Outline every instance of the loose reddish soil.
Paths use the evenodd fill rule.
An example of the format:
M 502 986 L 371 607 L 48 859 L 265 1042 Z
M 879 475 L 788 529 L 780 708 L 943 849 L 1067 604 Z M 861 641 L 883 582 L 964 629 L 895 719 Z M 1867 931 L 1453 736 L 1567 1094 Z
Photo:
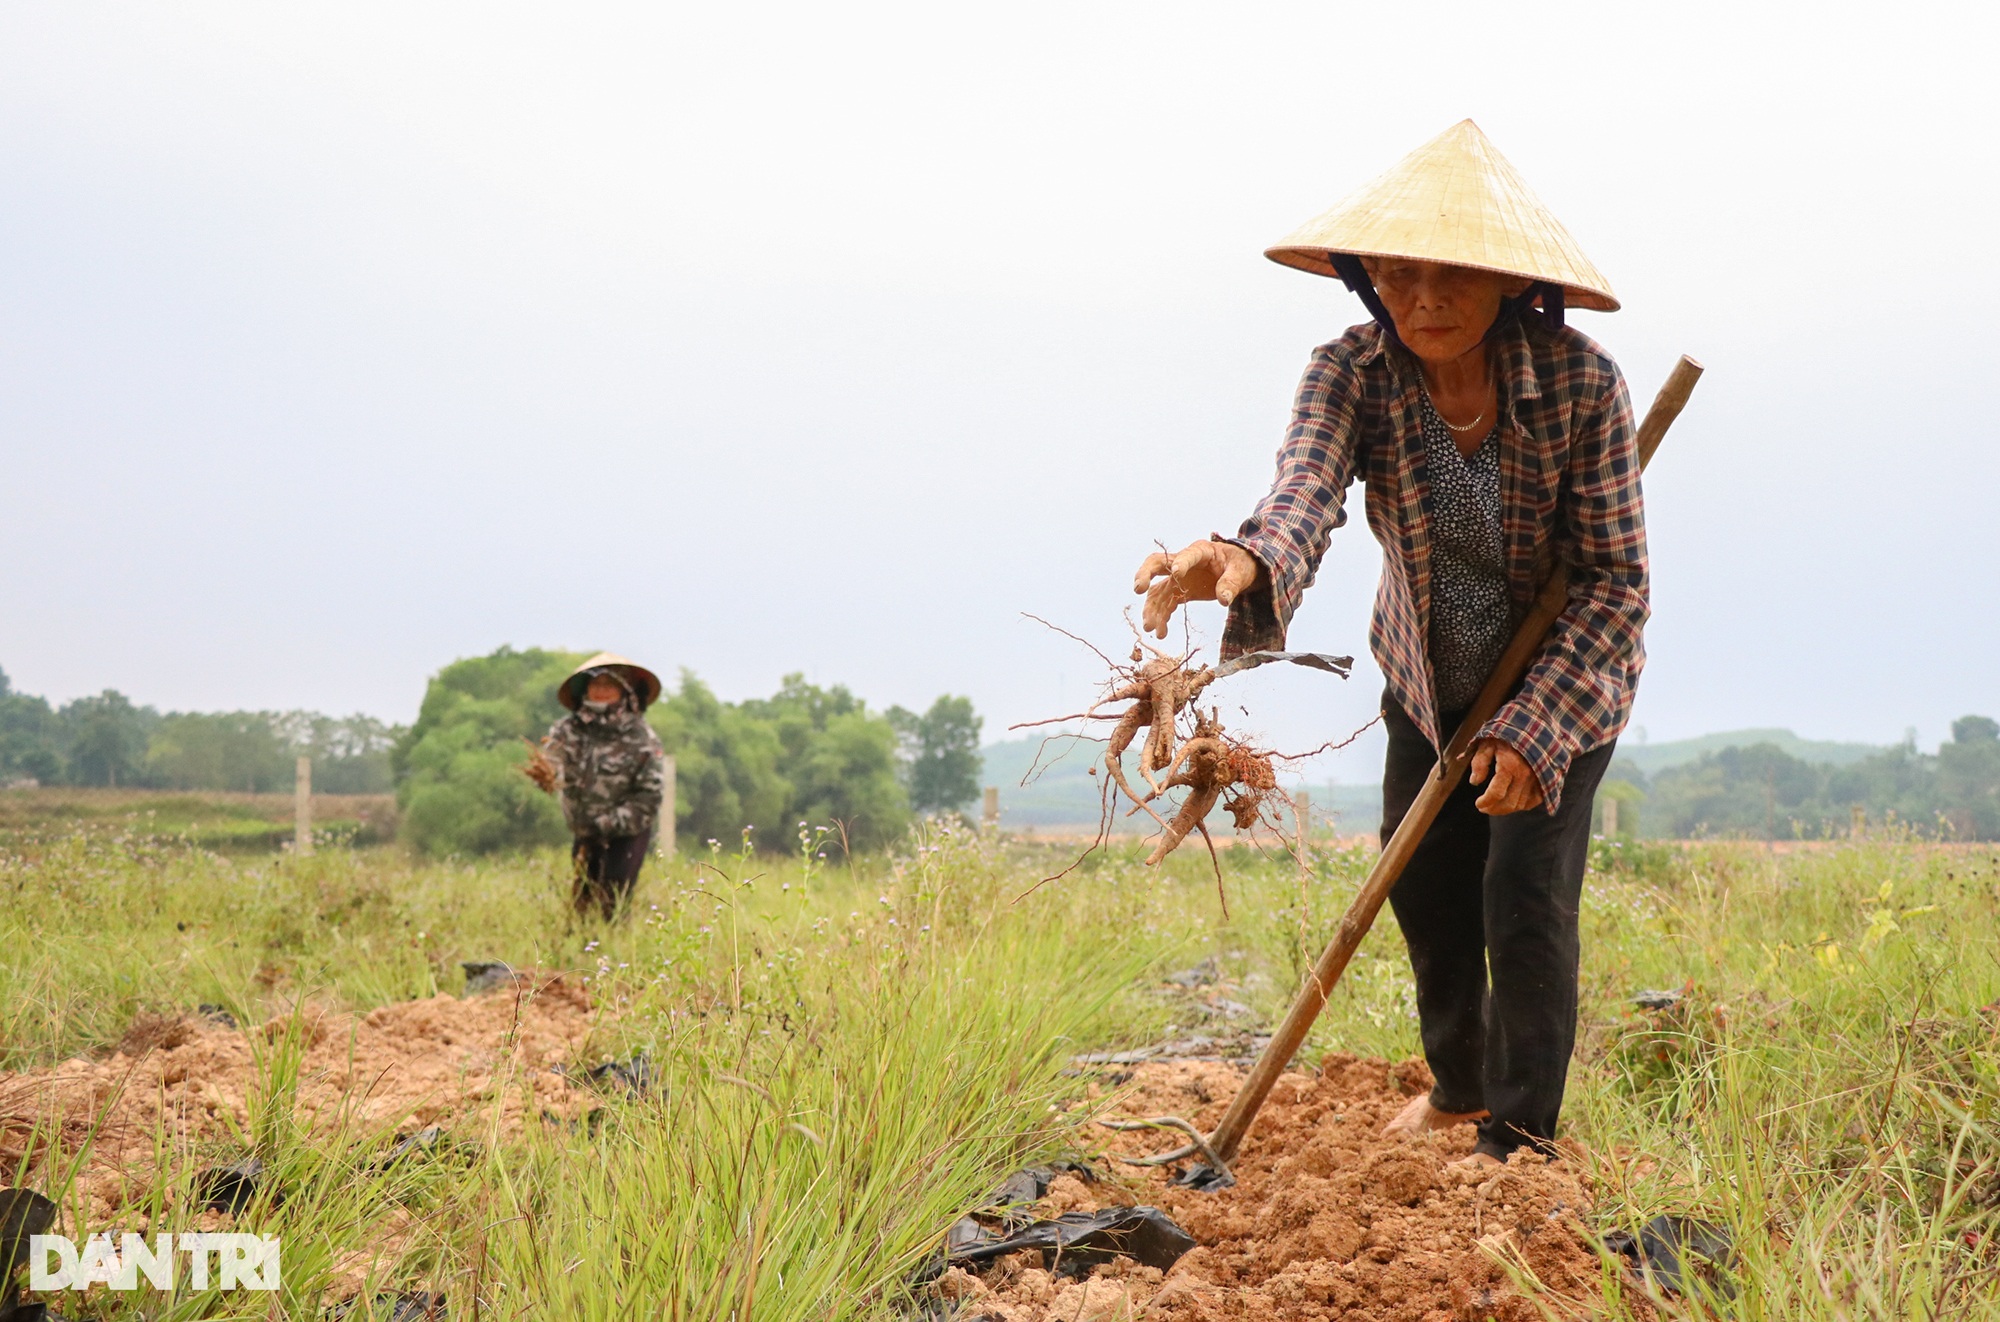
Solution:
M 298 1071 L 296 1121 L 310 1132 L 344 1127 L 356 1140 L 467 1120 L 461 1135 L 493 1123 L 508 1132 L 548 1111 L 567 1119 L 589 1108 L 593 1094 L 555 1069 L 575 1064 L 594 1021 L 587 994 L 569 979 L 525 977 L 509 988 L 466 999 L 445 995 L 384 1006 L 360 1015 L 306 1008 L 299 1017 L 296 1039 L 304 1048 Z M 0 1162 L 16 1170 L 37 1125 L 61 1124 L 62 1148 L 74 1149 L 96 1123 L 97 1133 L 77 1182 L 97 1225 L 110 1223 L 152 1187 L 158 1161 L 226 1157 L 250 1126 L 249 1102 L 261 1054 L 273 1053 L 292 1029 L 289 1015 L 247 1031 L 192 1017 L 145 1016 L 135 1022 L 121 1046 L 105 1059 L 78 1058 L 43 1069 L 0 1075 Z
M 1351 1317 L 1359 1322 L 1520 1322 L 1594 1314 L 1602 1271 L 1586 1230 L 1591 1201 L 1579 1162 L 1520 1155 L 1505 1169 L 1452 1168 L 1473 1146 L 1469 1125 L 1413 1143 L 1381 1140 L 1379 1128 L 1431 1080 L 1421 1062 L 1389 1063 L 1334 1054 L 1316 1071 L 1284 1074 L 1235 1164 L 1237 1187 L 1211 1194 L 1172 1187 L 1170 1171 L 1119 1166 L 1115 1181 L 1059 1177 L 1032 1211 L 1039 1216 L 1138 1202 L 1160 1207 L 1199 1241 L 1168 1273 L 1116 1261 L 1077 1281 L 1042 1269 L 1039 1254 L 1016 1254 L 977 1276 L 954 1268 L 938 1283 L 960 1322 L 1115 1322 L 1142 1317 L 1170 1322 L 1282 1322 Z M 572 1119 L 594 1106 L 596 1095 L 558 1070 L 578 1063 L 595 1020 L 584 990 L 565 978 L 528 978 L 511 989 L 463 1000 L 448 995 L 382 1007 L 363 1015 L 308 1010 L 301 1018 L 297 1122 L 321 1133 L 343 1125 L 358 1138 L 439 1124 L 467 1137 L 490 1125 L 508 1133 L 548 1112 Z M 247 1128 L 258 1059 L 288 1030 L 285 1018 L 244 1032 L 193 1018 L 141 1018 L 114 1054 L 0 1077 L 0 1160 L 16 1170 L 36 1126 L 62 1125 L 61 1149 L 76 1151 L 94 1123 L 99 1127 L 78 1183 L 93 1225 L 115 1224 L 133 1214 L 153 1185 L 157 1162 L 226 1158 Z M 1237 1065 L 1186 1059 L 1138 1064 L 1125 1082 L 1091 1088 L 1109 1116 L 1179 1115 L 1210 1131 L 1243 1078 Z M 1175 1140 L 1171 1132 L 1102 1133 L 1112 1151 L 1138 1155 Z M 359 1258 L 341 1275 L 359 1281 L 366 1265 Z
M 1012 1254 L 979 1277 L 953 1268 L 939 1286 L 956 1303 L 955 1322 L 1108 1322 L 1141 1317 L 1169 1322 L 1290 1322 L 1339 1318 L 1370 1322 L 1449 1322 L 1491 1318 L 1511 1322 L 1590 1315 L 1601 1298 L 1601 1269 L 1584 1224 L 1591 1202 L 1575 1162 L 1519 1153 L 1506 1168 L 1458 1169 L 1447 1164 L 1470 1153 L 1475 1135 L 1468 1125 L 1412 1143 L 1379 1138 L 1381 1126 L 1432 1080 L 1420 1061 L 1397 1066 L 1336 1053 L 1316 1072 L 1283 1075 L 1234 1165 L 1237 1187 L 1207 1194 L 1170 1186 L 1170 1172 L 1120 1166 L 1124 1185 L 1061 1176 L 1034 1210 L 1037 1216 L 1139 1202 L 1161 1208 L 1199 1241 L 1168 1273 L 1119 1261 L 1075 1281 L 1041 1269 L 1039 1253 Z M 1243 1070 L 1220 1062 L 1178 1061 L 1139 1065 L 1128 1084 L 1110 1091 L 1110 1114 L 1137 1117 L 1178 1114 L 1211 1131 L 1243 1078 Z M 1170 1130 L 1114 1136 L 1112 1150 L 1136 1155 L 1178 1142 Z

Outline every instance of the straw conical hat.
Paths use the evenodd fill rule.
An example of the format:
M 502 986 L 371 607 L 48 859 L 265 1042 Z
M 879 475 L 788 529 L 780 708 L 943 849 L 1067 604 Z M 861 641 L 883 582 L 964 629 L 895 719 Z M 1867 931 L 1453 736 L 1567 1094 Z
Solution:
M 1328 254 L 1407 258 L 1480 268 L 1565 286 L 1568 306 L 1615 312 L 1620 305 L 1609 283 L 1476 124 L 1467 118 L 1409 154 L 1397 165 L 1265 251 L 1267 258 L 1322 275 L 1335 275 Z
M 603 651 L 583 662 L 567 677 L 558 690 L 558 699 L 564 707 L 574 711 L 580 702 L 583 685 L 576 682 L 589 671 L 602 668 L 618 668 L 639 697 L 641 708 L 649 707 L 660 695 L 662 684 L 654 673 L 622 656 Z

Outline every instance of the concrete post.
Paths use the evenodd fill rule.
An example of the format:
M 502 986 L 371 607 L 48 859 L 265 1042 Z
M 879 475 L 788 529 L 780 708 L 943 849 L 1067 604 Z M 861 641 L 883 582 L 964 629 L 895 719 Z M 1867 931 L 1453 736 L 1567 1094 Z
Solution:
M 313 826 L 311 796 L 311 759 L 307 756 L 302 755 L 297 758 L 295 786 L 295 828 L 294 851 L 297 856 L 310 856 L 313 851 Z
M 676 761 L 673 755 L 666 755 L 663 759 L 663 789 L 658 832 L 657 853 L 663 858 L 674 858 L 677 845 L 677 798 Z
M 1000 814 L 999 803 L 999 791 L 997 786 L 988 786 L 983 789 L 981 830 L 991 831 L 997 828 Z
M 1619 801 L 1615 798 L 1608 797 L 1604 799 L 1603 818 L 1603 835 L 1608 838 L 1616 838 L 1619 833 Z

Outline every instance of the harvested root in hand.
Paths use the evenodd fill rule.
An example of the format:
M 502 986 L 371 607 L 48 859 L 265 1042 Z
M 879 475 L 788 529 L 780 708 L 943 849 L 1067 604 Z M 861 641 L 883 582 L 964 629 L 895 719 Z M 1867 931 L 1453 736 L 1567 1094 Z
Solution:
M 1186 788 L 1190 791 L 1173 820 L 1168 823 L 1163 837 L 1147 860 L 1148 864 L 1158 864 L 1183 841 L 1191 830 L 1200 828 L 1206 836 L 1205 820 L 1230 781 L 1229 749 L 1220 736 L 1220 727 L 1212 714 L 1205 717 L 1197 714 L 1195 735 L 1185 743 L 1167 768 L 1167 779 L 1162 789 Z
M 1207 840 L 1206 818 L 1220 800 L 1239 830 L 1250 830 L 1260 819 L 1265 800 L 1277 789 L 1271 756 L 1227 735 L 1213 710 L 1205 715 L 1197 712 L 1194 734 L 1182 745 L 1166 769 L 1166 779 L 1158 793 L 1177 788 L 1190 790 L 1147 862 L 1157 865 L 1194 830 L 1200 830 Z
M 1203 715 L 1192 703 L 1217 676 L 1209 666 L 1190 667 L 1190 658 L 1159 653 L 1140 664 L 1145 653 L 1135 646 L 1132 658 L 1137 668 L 1121 678 L 1104 702 L 1127 701 L 1132 704 L 1119 714 L 1105 754 L 1105 766 L 1113 785 L 1162 824 L 1164 835 L 1146 862 L 1157 865 L 1196 829 L 1208 840 L 1205 817 L 1222 800 L 1240 829 L 1248 829 L 1257 822 L 1265 797 L 1276 790 L 1276 780 L 1269 756 L 1226 734 L 1215 709 Z M 1138 792 L 1127 777 L 1123 758 L 1142 728 L 1148 732 L 1140 751 L 1139 769 L 1147 792 Z M 1172 821 L 1165 820 L 1152 805 L 1173 789 L 1189 790 Z M 1183 741 L 1179 739 L 1182 714 L 1191 715 L 1194 726 Z M 1097 718 L 1102 702 L 1084 714 Z
M 1124 665 L 1091 647 L 1114 672 L 1104 697 L 1080 713 L 1012 726 L 1016 729 L 1077 720 L 1113 720 L 1104 757 L 1103 813 L 1098 836 L 1083 857 L 1107 843 L 1119 792 L 1134 804 L 1127 815 L 1143 809 L 1160 825 L 1162 833 L 1145 862 L 1158 865 L 1193 833 L 1199 831 L 1208 847 L 1221 892 L 1221 869 L 1205 819 L 1220 804 L 1240 831 L 1249 831 L 1262 821 L 1275 830 L 1283 829 L 1276 813 L 1266 822 L 1264 808 L 1279 798 L 1273 760 L 1295 761 L 1346 746 L 1354 737 L 1297 755 L 1273 754 L 1226 732 L 1214 707 L 1203 713 L 1194 703 L 1215 679 L 1272 661 L 1290 661 L 1345 677 L 1350 659 L 1311 653 L 1254 653 L 1214 667 L 1192 665 L 1193 653 L 1173 656 L 1141 639 Z M 1124 757 L 1138 743 L 1141 789 L 1129 779 Z M 1176 806 L 1171 821 L 1155 807 L 1173 791 L 1186 791 Z M 1048 625 L 1078 642 L 1090 643 L 1063 629 Z M 1121 710 L 1105 710 L 1117 702 L 1129 704 Z
M 547 757 L 545 740 L 538 742 L 523 736 L 523 741 L 531 749 L 531 758 L 519 769 L 544 792 L 554 792 L 558 778 L 555 766 Z
M 1188 672 L 1183 658 L 1156 653 L 1154 659 L 1139 665 L 1125 684 L 1116 687 L 1104 702 L 1130 701 L 1132 705 L 1120 715 L 1112 733 L 1105 759 L 1106 768 L 1115 783 L 1135 804 L 1148 805 L 1164 788 L 1155 775 L 1171 762 L 1175 722 L 1181 711 L 1214 677 L 1208 668 Z M 1141 750 L 1140 772 L 1153 792 L 1144 796 L 1135 791 L 1126 777 L 1122 757 L 1143 728 L 1149 732 Z M 1135 647 L 1132 660 L 1139 662 L 1143 654 Z M 1096 716 L 1099 708 L 1095 705 L 1087 715 Z
M 1220 801 L 1242 830 L 1256 824 L 1265 798 L 1277 789 L 1270 756 L 1227 734 L 1215 709 L 1203 714 L 1193 703 L 1218 675 L 1214 668 L 1191 665 L 1192 657 L 1168 654 L 1143 643 L 1133 649 L 1130 666 L 1118 666 L 1107 696 L 1080 715 L 1085 719 L 1115 719 L 1103 761 L 1110 781 L 1106 788 L 1106 827 L 1119 792 L 1161 824 L 1163 835 L 1146 862 L 1156 865 L 1198 829 L 1213 851 L 1204 820 Z M 1170 822 L 1154 805 L 1173 790 L 1188 791 Z M 1136 742 L 1139 746 L 1138 769 L 1144 789 L 1129 779 L 1124 757 Z M 1103 708 L 1120 701 L 1130 704 L 1121 711 L 1108 713 Z

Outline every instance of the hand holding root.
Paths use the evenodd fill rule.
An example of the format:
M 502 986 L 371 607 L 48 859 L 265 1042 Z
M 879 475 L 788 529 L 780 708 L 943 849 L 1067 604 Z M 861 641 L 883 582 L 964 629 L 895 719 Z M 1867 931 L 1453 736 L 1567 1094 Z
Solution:
M 538 743 L 523 736 L 523 741 L 531 750 L 530 760 L 520 768 L 524 774 L 544 792 L 554 792 L 557 780 L 556 769 L 547 757 L 545 743 Z
M 1253 587 L 1265 576 L 1263 566 L 1253 555 L 1236 544 L 1210 539 L 1193 543 L 1177 553 L 1155 552 L 1144 559 L 1135 576 L 1134 592 L 1146 596 L 1141 619 L 1142 630 L 1164 640 L 1174 612 L 1189 601 L 1213 600 L 1228 607 L 1240 593 Z

